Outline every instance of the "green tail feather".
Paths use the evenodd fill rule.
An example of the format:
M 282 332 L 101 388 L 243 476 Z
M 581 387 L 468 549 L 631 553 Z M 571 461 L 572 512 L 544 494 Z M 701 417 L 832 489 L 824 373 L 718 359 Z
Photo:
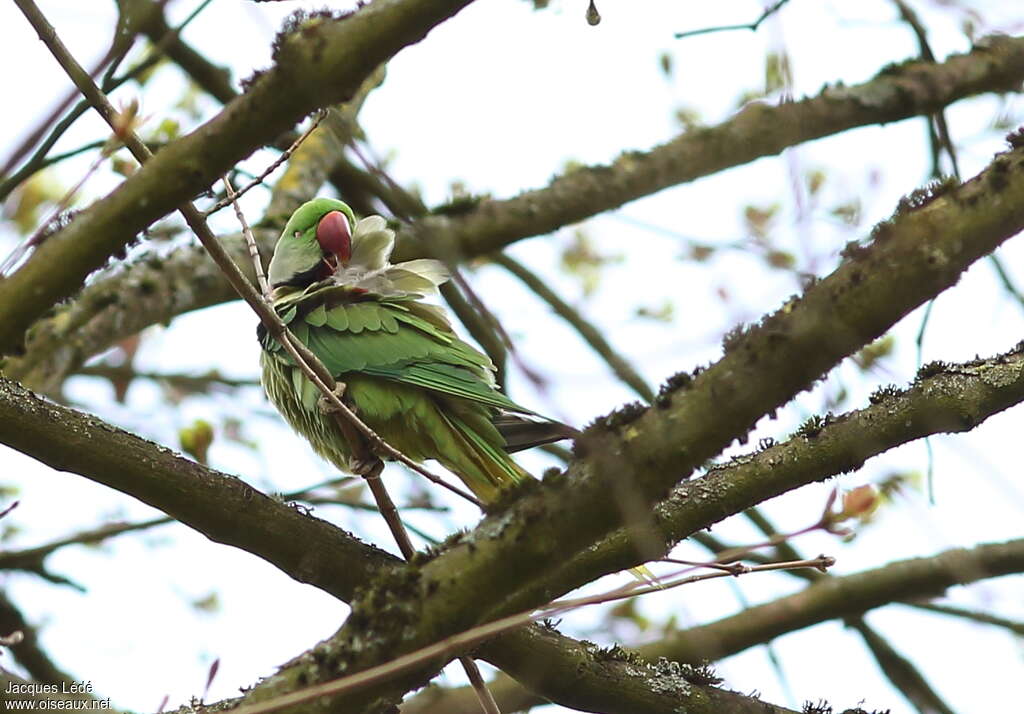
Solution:
M 450 454 L 438 454 L 437 458 L 444 466 L 458 475 L 477 497 L 486 503 L 494 500 L 504 486 L 517 483 L 532 476 L 512 460 L 504 450 L 490 442 L 459 417 L 441 413 L 442 417 L 454 433 L 459 447 Z

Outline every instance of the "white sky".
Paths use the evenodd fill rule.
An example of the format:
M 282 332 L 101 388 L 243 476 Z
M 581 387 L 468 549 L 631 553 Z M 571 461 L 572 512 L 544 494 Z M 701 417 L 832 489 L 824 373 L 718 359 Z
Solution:
M 729 117 L 742 93 L 764 86 L 764 52 L 784 46 L 792 58 L 795 97 L 816 93 L 825 82 L 855 83 L 918 51 L 909 30 L 894 23 L 891 2 L 793 2 L 757 33 L 735 32 L 674 41 L 672 32 L 755 18 L 759 3 L 599 2 L 603 24 L 590 28 L 583 19 L 586 0 L 553 0 L 551 9 L 537 13 L 523 0 L 481 0 L 390 63 L 387 81 L 367 102 L 362 118 L 369 137 L 398 180 L 417 183 L 431 204 L 447 199 L 451 180 L 502 197 L 544 184 L 569 161 L 607 162 L 623 149 L 644 149 L 677 134 L 676 108 L 696 108 L 707 125 Z M 890 213 L 898 197 L 927 181 L 929 162 L 922 120 L 854 131 L 652 196 L 585 224 L 600 251 L 623 258 L 604 272 L 599 292 L 585 300 L 578 282 L 559 273 L 558 256 L 571 239 L 572 229 L 519 243 L 511 250 L 608 331 L 609 338 L 652 383 L 718 357 L 721 332 L 779 305 L 798 286 L 790 273 L 768 270 L 751 254 L 724 250 L 705 265 L 679 261 L 687 237 L 711 244 L 744 241 L 743 206 L 782 205 L 773 238 L 796 255 L 801 268 L 825 274 L 836 264 L 841 246 Z M 256 557 L 211 543 L 182 526 L 112 540 L 100 549 L 67 548 L 48 559 L 48 567 L 89 587 L 85 595 L 19 574 L 3 574 L 11 597 L 41 629 L 44 644 L 61 666 L 87 680 L 121 706 L 153 711 L 167 694 L 172 707 L 201 692 L 211 660 L 222 659 L 208 701 L 230 696 L 336 629 L 348 610 L 322 592 L 295 583 Z M 1014 444 L 1022 413 L 1016 408 L 967 435 L 934 439 L 936 506 L 913 491 L 848 546 L 814 535 L 796 543 L 805 553 L 837 555 L 839 574 L 958 546 L 1019 536 L 1024 493 Z M 278 421 L 258 390 L 188 400 L 171 410 L 155 386 L 136 381 L 125 405 L 115 405 L 106 383 L 76 378 L 68 393 L 87 408 L 146 436 L 177 447 L 176 430 L 200 417 L 220 425 L 226 416 L 239 418 L 258 452 L 219 438 L 210 453 L 213 466 L 242 476 L 264 490 L 292 490 L 330 477 L 330 470 Z M 499 268 L 482 267 L 469 277 L 517 341 L 523 360 L 549 378 L 550 391 L 540 395 L 516 372 L 509 389 L 515 400 L 581 425 L 632 397 L 569 329 Z M 729 687 L 797 708 L 807 699 L 909 712 L 906 702 L 881 678 L 858 638 L 832 622 L 776 641 L 792 700 L 761 647 L 730 658 L 718 666 Z M 980 685 L 1021 676 L 1021 650 L 1009 635 L 894 607 L 868 616 L 924 673 L 957 712 L 1005 711 L 1007 688 Z M 22 529 L 7 543 L 12 549 L 39 544 L 114 517 L 132 520 L 150 516 L 152 510 L 76 476 L 60 474 L 0 447 L 0 476 L 19 485 L 21 505 L 6 521 Z M 988 263 L 981 262 L 935 304 L 923 359 L 960 360 L 1009 348 L 1022 336 L 1022 308 L 1005 300 Z M 238 304 L 198 312 L 148 333 L 136 366 L 176 372 L 218 369 L 233 376 L 256 376 L 255 317 Z M 216 0 L 184 36 L 240 78 L 269 63 L 269 43 L 283 15 L 295 7 L 321 4 Z M 8 146 L 71 86 L 11 3 L 0 4 L 0 37 L 6 58 L 31 71 L 7 72 L 3 130 Z M 851 363 L 754 435 L 781 438 L 843 385 L 851 396 L 838 410 L 862 407 L 876 384 L 904 384 L 914 376 L 919 312 L 896 326 L 897 352 L 866 380 Z M 649 597 L 641 607 L 652 618 L 697 624 L 738 610 L 737 591 L 749 602 L 763 601 L 798 587 L 781 574 L 706 584 Z M 114 3 L 39 2 L 79 60 L 88 65 L 105 50 Z M 1001 146 L 1003 131 L 989 131 L 1000 100 L 986 96 L 948 111 L 965 178 L 977 172 Z M 1024 619 L 1022 578 L 1014 577 L 951 592 L 954 601 Z M 814 520 L 832 484 L 810 486 L 769 503 L 766 510 L 783 529 L 797 529 Z M 926 469 L 925 445 L 912 443 L 837 481 L 849 488 L 897 471 Z M 181 75 L 167 71 L 143 92 L 144 111 L 157 125 L 183 93 Z M 938 57 L 968 49 L 956 16 L 928 11 L 919 1 Z M 804 173 L 820 167 L 829 174 L 818 204 L 794 230 L 793 186 Z M 598 641 L 634 632 L 621 622 L 610 632 L 596 611 L 566 616 L 567 631 Z M 387 532 L 374 518 L 323 507 L 316 512 L 389 548 Z M 863 200 L 863 227 L 846 234 L 827 211 L 857 196 Z M 57 150 L 107 136 L 97 118 L 81 119 Z M 417 513 L 409 520 L 442 537 L 447 526 L 472 524 L 473 512 L 457 506 L 449 524 Z M 669 301 L 676 314 L 671 324 L 635 318 L 637 306 L 658 307 Z M 749 542 L 758 538 L 743 521 L 715 527 L 722 538 Z M 1021 286 L 1023 248 L 1012 243 L 999 254 Z M 215 591 L 222 609 L 210 616 L 189 605 Z M 102 174 L 87 189 L 93 198 L 116 186 L 116 176 Z M 76 181 L 92 156 L 61 168 L 65 183 Z M 976 3 L 994 23 L 1013 4 Z M 660 53 L 671 54 L 675 74 L 667 79 L 657 67 Z M 180 21 L 197 3 L 172 2 L 171 18 Z M 266 195 L 254 190 L 246 205 L 257 216 Z M 528 454 L 523 465 L 539 471 L 546 457 Z M 220 230 L 235 230 L 227 210 L 218 216 Z M 244 165 L 259 170 L 270 160 L 262 153 Z M 1012 99 L 1008 107 L 1019 123 L 1021 100 Z M 126 100 L 139 91 L 132 85 L 114 96 Z M 983 657 L 957 657 L 967 647 Z M 12 234 L 0 223 L 0 241 Z

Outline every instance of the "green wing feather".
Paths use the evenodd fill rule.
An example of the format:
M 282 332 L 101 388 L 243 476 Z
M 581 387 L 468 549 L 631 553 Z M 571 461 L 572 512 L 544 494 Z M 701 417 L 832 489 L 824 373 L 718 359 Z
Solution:
M 290 294 L 278 302 L 277 309 L 291 318 L 290 329 L 347 388 L 346 395 L 362 418 L 388 442 L 415 460 L 436 459 L 459 476 L 484 501 L 492 500 L 502 486 L 529 477 L 507 454 L 507 442 L 493 420 L 501 414 L 504 421 L 533 413 L 495 389 L 490 359 L 456 337 L 441 312 L 407 298 L 371 299 L 328 287 Z M 277 343 L 264 335 L 264 379 L 268 394 L 295 429 L 308 438 L 318 452 L 342 468 L 348 468 L 348 448 L 332 420 L 323 416 L 317 406 L 319 394 Z

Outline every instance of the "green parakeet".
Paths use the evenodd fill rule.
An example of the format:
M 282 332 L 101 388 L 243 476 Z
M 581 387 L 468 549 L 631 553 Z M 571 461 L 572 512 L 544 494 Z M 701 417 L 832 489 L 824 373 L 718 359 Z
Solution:
M 388 443 L 416 461 L 434 459 L 458 476 L 482 502 L 492 501 L 502 487 L 530 477 L 508 453 L 575 435 L 575 430 L 518 405 L 496 389 L 491 360 L 457 337 L 440 308 L 420 301 L 448 279 L 448 272 L 439 261 L 425 259 L 389 264 L 395 236 L 380 216 L 369 216 L 357 222 L 351 209 L 341 201 L 319 197 L 302 205 L 289 219 L 277 244 L 268 270 L 274 309 L 294 333 L 346 387 L 344 398 L 360 418 Z M 332 415 L 323 413 L 318 404 L 320 393 L 261 325 L 258 331 L 261 348 L 262 382 L 269 398 L 291 426 L 310 442 L 316 452 L 341 470 L 351 470 L 351 451 Z

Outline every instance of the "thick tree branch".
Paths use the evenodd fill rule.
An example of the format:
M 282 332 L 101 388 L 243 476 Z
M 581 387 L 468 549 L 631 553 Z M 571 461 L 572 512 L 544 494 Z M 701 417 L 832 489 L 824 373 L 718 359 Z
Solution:
M 892 448 L 930 435 L 971 430 L 993 415 L 1024 401 L 1024 345 L 1019 345 L 1011 352 L 990 359 L 958 364 L 932 365 L 906 391 L 890 387 L 875 392 L 871 406 L 841 415 L 812 419 L 788 440 L 712 468 L 701 478 L 681 484 L 655 508 L 655 535 L 668 551 L 675 543 L 697 531 L 693 520 L 694 500 L 701 501 L 711 497 L 724 499 L 719 503 L 731 513 L 743 510 L 725 503 L 752 489 L 761 493 L 745 495 L 752 505 L 772 496 L 860 468 L 865 461 Z M 636 565 L 639 559 L 626 530 L 620 530 L 589 550 L 564 563 L 557 573 L 548 579 L 547 586 L 559 592 L 597 574 L 620 571 Z M 822 577 L 811 571 L 794 571 L 794 575 L 814 579 Z M 710 526 L 725 516 L 710 518 L 699 527 Z
M 946 551 L 937 555 L 894 562 L 882 567 L 846 576 L 823 578 L 800 592 L 743 610 L 738 614 L 704 625 L 682 630 L 656 642 L 618 655 L 652 663 L 664 657 L 671 661 L 694 664 L 723 658 L 783 635 L 833 619 L 856 617 L 870 610 L 908 599 L 941 595 L 948 588 L 998 576 L 1024 572 L 1024 539 Z M 553 698 L 553 693 L 575 685 L 566 673 L 581 659 L 580 644 L 556 634 L 538 634 L 535 629 L 528 635 L 518 631 L 486 643 L 476 654 L 535 690 Z M 443 691 L 428 690 L 403 707 L 403 714 L 426 714 L 430 712 L 466 712 L 473 693 L 459 689 Z M 542 704 L 546 701 L 501 676 L 489 685 L 505 710 L 523 709 Z M 588 697 L 606 687 L 614 687 L 617 680 L 595 685 L 581 676 L 577 696 Z M 556 700 L 572 707 L 572 692 Z
M 846 576 L 825 578 L 795 594 L 747 609 L 733 616 L 682 631 L 640 650 L 647 657 L 669 657 L 682 662 L 698 662 L 708 659 L 719 659 L 780 636 L 827 620 L 844 618 L 901 600 L 940 595 L 951 587 L 993 577 L 1024 572 L 1024 538 L 1003 543 L 985 544 L 969 549 L 952 549 L 933 556 L 898 561 L 881 567 Z
M 580 642 L 543 627 L 534 627 L 501 641 L 497 647 L 488 645 L 487 649 L 500 649 L 501 668 L 535 691 L 544 692 L 549 699 L 569 708 L 604 714 L 674 714 L 683 709 L 687 714 L 750 713 L 781 714 L 792 710 L 712 686 L 720 681 L 704 668 L 697 668 L 667 660 L 646 660 L 618 647 L 603 649 L 586 642 Z M 402 710 L 403 714 L 418 711 L 414 706 Z M 531 704 L 543 704 L 544 699 Z
M 693 492 L 716 493 L 731 482 L 753 483 L 790 480 L 794 487 L 860 468 L 864 461 L 896 446 L 934 433 L 971 429 L 1010 405 L 1024 401 L 1024 353 L 1019 345 L 1014 352 L 987 360 L 960 364 L 932 365 L 905 392 L 891 387 L 878 391 L 872 398 L 873 406 L 825 420 L 811 421 L 792 439 L 712 469 L 704 478 L 679 486 L 667 500 L 658 505 L 656 512 L 657 534 L 666 544 L 666 551 L 689 531 L 691 526 L 685 519 Z M 557 590 L 566 586 L 560 579 L 575 583 L 581 576 L 626 569 L 638 561 L 625 531 L 613 535 L 600 545 L 568 563 L 549 586 Z M 501 676 L 490 685 L 504 709 L 524 708 L 542 701 Z M 503 658 L 504 637 L 486 644 L 480 653 L 484 659 L 511 673 Z M 471 701 L 472 694 L 455 691 L 436 711 L 458 711 L 463 700 Z M 795 576 L 817 580 L 825 578 L 812 570 L 790 571 Z M 677 655 L 657 648 L 640 652 L 651 657 Z M 709 653 L 690 651 L 694 662 Z M 441 695 L 428 693 L 421 696 L 435 699 Z M 764 639 L 750 644 L 763 644 Z
M 343 101 L 353 95 L 365 78 L 380 64 L 404 47 L 422 39 L 432 27 L 458 12 L 472 0 L 379 0 L 340 20 L 322 20 L 306 22 L 301 31 L 282 38 L 277 45 L 276 66 L 256 79 L 247 93 L 236 98 L 220 114 L 194 132 L 169 145 L 107 197 L 99 201 L 59 233 L 49 238 L 23 267 L 0 284 L 0 351 L 7 352 L 19 345 L 28 326 L 56 301 L 75 293 L 87 275 L 101 266 L 110 255 L 129 242 L 137 233 L 211 185 L 242 158 L 292 126 L 314 109 Z
M 609 165 L 580 168 L 554 179 L 548 186 L 505 200 L 485 200 L 473 210 L 457 217 L 435 216 L 419 222 L 400 235 L 399 260 L 438 250 L 439 240 L 450 255 L 471 257 L 496 252 L 516 240 L 546 233 L 622 205 L 643 196 L 767 156 L 778 154 L 785 148 L 861 126 L 891 122 L 919 115 L 926 115 L 961 98 L 983 92 L 1019 91 L 1024 76 L 1024 38 L 992 37 L 967 54 L 950 56 L 941 65 L 917 60 L 887 67 L 869 82 L 851 87 L 839 86 L 826 88 L 816 97 L 771 106 L 756 102 L 748 105 L 729 120 L 715 127 L 690 130 L 671 141 L 646 152 L 626 152 Z
M 885 70 L 869 82 L 852 87 L 832 87 L 816 97 L 772 107 L 755 103 L 717 127 L 688 131 L 667 144 L 648 151 L 625 154 L 611 165 L 579 169 L 554 180 L 549 186 L 505 201 L 486 201 L 463 216 L 430 216 L 399 232 L 398 256 L 403 259 L 430 254 L 471 257 L 496 251 L 516 239 L 539 234 L 610 209 L 642 195 L 781 151 L 785 147 L 862 126 L 926 114 L 964 97 L 980 93 L 1016 90 L 1024 78 L 1024 38 L 997 38 L 967 54 L 954 56 L 939 64 L 912 62 Z M 8 373 L 47 393 L 83 360 L 149 325 L 164 322 L 179 314 L 235 298 L 225 281 L 205 278 L 219 273 L 201 250 L 165 259 L 174 269 L 155 274 L 144 261 L 92 284 L 70 307 L 58 309 L 57 317 L 43 319 L 30 334 L 27 355 L 8 366 Z M 90 303 L 91 295 L 135 294 L 135 286 L 152 283 L 156 277 L 162 284 L 146 298 L 154 316 L 147 321 L 148 309 L 126 311 L 117 305 L 82 308 L 78 302 Z M 85 335 L 76 336 L 63 325 L 80 325 L 90 323 Z M 209 133 L 221 129 L 219 118 L 200 131 Z M 208 185 L 195 183 L 190 190 L 198 193 Z M 189 279 L 194 273 L 202 278 L 196 285 Z M 64 350 L 65 341 L 75 346 Z M 69 310 L 73 317 L 60 317 Z
M 536 606 L 593 577 L 549 588 L 552 571 L 617 528 L 630 528 L 630 510 L 608 494 L 628 493 L 636 509 L 652 507 L 677 482 L 736 438 L 743 438 L 759 419 L 807 388 L 845 357 L 879 336 L 910 311 L 955 283 L 964 269 L 1024 227 L 1024 140 L 1018 147 L 996 157 L 988 169 L 962 186 L 945 185 L 907 198 L 892 219 L 877 227 L 869 244 L 850 247 L 840 268 L 754 327 L 728 336 L 724 358 L 696 376 L 675 379 L 652 407 L 628 409 L 600 421 L 581 436 L 569 474 L 525 487 L 519 499 L 503 510 L 500 506 L 474 530 L 420 569 L 414 579 L 391 584 L 353 603 L 354 615 L 334 637 L 322 644 L 318 679 L 370 668 L 492 619 Z M 791 488 L 796 483 L 734 481 L 713 484 L 702 478 L 685 490 L 683 530 L 691 533 Z M 433 667 L 428 667 L 346 697 L 352 709 L 394 700 L 429 677 Z M 268 697 L 294 685 L 294 672 L 286 669 L 255 690 Z M 959 420 L 946 428 L 963 430 L 971 425 Z M 1012 372 L 1011 385 L 1021 382 L 1021 369 Z M 497 578 L 495 573 L 512 573 L 515 578 Z M 381 609 L 380 602 L 403 602 Z
M 139 499 L 206 535 L 211 540 L 256 553 L 298 581 L 308 583 L 346 601 L 384 567 L 398 563 L 397 559 L 328 523 L 268 497 L 237 478 L 202 466 L 91 416 L 53 404 L 29 392 L 15 382 L 0 378 L 0 441 L 56 469 L 70 471 Z
M 69 471 L 124 492 L 163 511 L 215 541 L 242 548 L 274 564 L 296 580 L 316 586 L 343 600 L 349 601 L 357 588 L 372 584 L 374 577 L 399 561 L 327 523 L 262 494 L 232 476 L 216 472 L 88 415 L 42 400 L 9 380 L 0 379 L 0 440 L 57 469 Z M 752 712 L 753 700 L 706 688 L 691 695 L 695 704 L 706 702 L 735 703 L 738 708 L 722 711 Z M 538 637 L 538 628 L 529 628 L 520 636 L 513 632 L 504 639 L 514 649 L 508 656 L 517 656 Z M 664 668 L 635 675 L 631 690 L 636 696 L 642 683 L 659 673 L 667 676 Z M 44 555 L 64 542 L 18 554 L 22 556 Z M 624 691 L 618 699 L 629 702 L 629 696 Z M 637 701 L 648 701 L 653 694 Z
M 745 430 L 759 416 L 785 400 L 924 299 L 952 284 L 965 266 L 1020 227 L 1023 209 L 1020 150 L 999 158 L 983 177 L 929 202 L 915 197 L 893 223 L 878 231 L 873 245 L 853 249 L 839 271 L 754 329 L 731 338 L 726 358 L 694 379 L 687 389 L 668 390 L 655 408 L 618 415 L 592 431 L 585 450 L 590 475 L 577 465 L 571 478 L 554 482 L 489 518 L 475 534 L 424 567 L 418 580 L 383 583 L 376 597 L 409 599 L 409 589 L 425 593 L 422 606 L 396 601 L 392 626 L 380 622 L 371 599 L 362 600 L 362 626 L 353 620 L 342 633 L 364 647 L 357 657 L 328 651 L 326 663 L 353 671 L 395 649 L 396 637 L 428 642 L 514 606 L 517 594 L 503 601 L 508 584 L 493 577 L 498 572 L 513 572 L 527 584 L 519 597 L 529 600 L 540 596 L 528 591 L 562 555 L 570 554 L 623 521 L 623 515 L 604 503 L 613 478 L 621 478 L 649 503 L 691 468 Z M 743 482 L 733 491 L 689 490 L 689 525 L 695 528 L 765 497 L 778 483 L 763 487 Z M 407 624 L 417 622 L 416 636 L 405 638 Z M 387 698 L 396 690 L 377 690 Z M 750 393 L 736 394 L 741 385 Z
M 202 247 L 179 247 L 166 256 L 153 253 L 135 261 L 127 270 L 118 267 L 86 286 L 72 302 L 57 308 L 54 315 L 36 322 L 26 335 L 27 352 L 23 357 L 9 359 L 3 371 L 31 388 L 49 394 L 58 394 L 64 378 L 90 357 L 153 324 L 166 323 L 182 312 L 235 299 L 238 295 L 220 270 Z M 382 82 L 384 68 L 378 68 L 366 79 L 352 99 L 333 109 L 294 153 L 272 193 L 263 224 L 276 227 L 322 185 L 346 143 L 358 132 L 357 116 L 367 95 Z M 250 282 L 255 283 L 255 275 L 241 235 L 229 235 L 219 239 Z M 278 230 L 258 228 L 253 232 L 266 263 L 278 236 Z
M 808 431 L 788 442 L 764 451 L 751 459 L 720 468 L 722 481 L 734 478 L 758 481 L 769 477 L 774 471 L 801 470 L 809 463 L 820 472 L 816 478 L 858 465 L 868 456 L 886 449 L 895 440 L 906 440 L 920 434 L 920 429 L 963 428 L 979 423 L 993 411 L 1012 399 L 1021 400 L 1024 389 L 1020 377 L 1024 356 L 1018 354 L 967 365 L 946 365 L 942 370 L 922 379 L 906 393 L 880 392 L 873 407 L 834 420 L 816 432 Z M 79 435 L 92 428 L 92 437 L 81 437 L 101 454 L 118 453 L 112 441 L 103 441 L 116 431 L 96 420 L 83 417 L 75 412 L 39 401 L 39 405 L 55 410 L 51 421 L 28 421 L 0 408 L 0 423 L 20 424 L 19 434 L 57 424 L 68 424 L 68 433 Z M 178 480 L 177 470 L 180 463 L 201 474 L 208 470 L 181 459 L 166 459 L 166 453 L 158 451 L 156 446 L 125 434 L 140 447 L 130 463 L 148 465 L 142 472 L 157 485 Z M 65 451 L 52 457 L 70 469 L 90 476 L 84 469 L 102 467 L 94 462 L 94 454 L 80 452 L 77 441 L 54 441 L 45 430 L 38 435 L 48 453 L 59 447 Z M 514 667 L 515 653 L 531 641 L 529 631 L 508 634 L 484 647 L 483 655 L 498 666 Z M 336 533 L 330 526 L 302 534 L 310 552 L 331 551 Z M 263 554 L 264 543 L 277 544 L 275 538 L 256 538 L 241 546 L 274 562 L 274 554 Z M 198 500 L 189 499 L 178 508 L 224 503 L 211 491 Z M 148 496 L 152 505 L 168 510 L 164 501 L 154 499 L 154 490 L 142 482 L 130 490 Z M 203 531 L 208 522 L 199 514 L 182 520 Z M 355 552 L 357 558 L 378 560 L 381 554 L 365 545 L 366 553 Z M 294 511 L 270 501 L 282 516 L 294 517 Z M 332 566 L 345 570 L 351 568 L 349 560 L 333 560 Z M 277 564 L 299 580 L 303 577 L 277 558 Z M 236 513 L 229 504 L 213 508 L 220 513 Z M 257 513 L 256 520 L 267 524 L 274 515 Z M 686 498 L 678 494 L 668 504 L 685 504 Z M 162 474 L 159 469 L 165 462 L 175 469 Z M 28 404 L 28 412 L 37 416 L 38 409 Z M 504 648 L 509 648 L 509 663 L 503 659 Z M 229 496 L 234 490 L 231 483 L 225 483 Z M 798 473 L 797 478 L 810 480 L 805 473 Z M 333 594 L 344 597 L 338 589 L 329 589 Z M 251 527 L 250 523 L 241 523 L 239 529 Z M 555 693 L 549 690 L 546 695 L 555 699 Z M 874 447 L 856 447 L 866 442 Z M 506 688 L 498 687 L 499 697 Z M 187 481 L 181 489 L 190 490 Z

